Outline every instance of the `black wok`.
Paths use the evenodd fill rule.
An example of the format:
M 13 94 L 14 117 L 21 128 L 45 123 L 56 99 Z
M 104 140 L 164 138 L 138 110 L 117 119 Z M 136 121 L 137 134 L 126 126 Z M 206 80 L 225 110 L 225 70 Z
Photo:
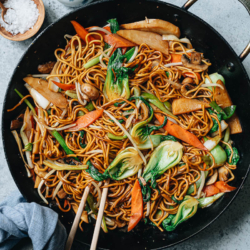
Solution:
M 120 24 L 124 23 L 142 20 L 146 17 L 151 18 L 157 18 L 169 21 L 180 27 L 182 36 L 190 38 L 197 51 L 203 52 L 211 61 L 210 73 L 215 72 L 221 73 L 226 78 L 226 85 L 234 104 L 238 105 L 237 110 L 243 129 L 243 133 L 232 137 L 242 157 L 235 172 L 236 178 L 231 185 L 238 187 L 237 191 L 228 193 L 212 206 L 203 210 L 200 209 L 194 217 L 181 225 L 173 232 L 169 233 L 160 231 L 151 227 L 145 227 L 142 222 L 133 232 L 128 233 L 123 230 L 110 231 L 107 235 L 101 232 L 98 246 L 107 249 L 157 249 L 173 245 L 191 237 L 205 228 L 223 213 L 239 192 L 248 173 L 250 158 L 249 150 L 250 146 L 250 135 L 248 131 L 250 126 L 250 118 L 247 114 L 247 110 L 250 106 L 250 83 L 246 72 L 241 62 L 249 52 L 249 46 L 239 58 L 231 47 L 212 27 L 196 16 L 186 11 L 196 0 L 190 1 L 182 8 L 154 0 L 145 1 L 133 0 L 109 0 L 107 1 L 100 1 L 71 12 L 48 27 L 33 41 L 16 68 L 7 89 L 3 106 L 2 129 L 3 143 L 7 162 L 13 177 L 20 191 L 29 202 L 33 201 L 42 204 L 42 201 L 34 188 L 33 181 L 26 176 L 26 172 L 19 154 L 18 148 L 10 130 L 10 122 L 25 108 L 25 104 L 9 114 L 6 110 L 13 107 L 20 100 L 14 91 L 15 87 L 24 94 L 26 92 L 22 78 L 28 74 L 37 72 L 37 65 L 54 59 L 54 49 L 65 46 L 64 35 L 75 33 L 70 21 L 75 19 L 86 27 L 94 25 L 103 26 L 109 18 L 117 17 Z M 83 234 L 79 229 L 75 238 L 79 241 L 90 244 L 92 237 L 93 225 L 85 224 Z M 51 203 L 50 206 L 62 216 L 61 220 L 68 230 L 74 218 L 74 213 L 61 213 L 55 204 Z

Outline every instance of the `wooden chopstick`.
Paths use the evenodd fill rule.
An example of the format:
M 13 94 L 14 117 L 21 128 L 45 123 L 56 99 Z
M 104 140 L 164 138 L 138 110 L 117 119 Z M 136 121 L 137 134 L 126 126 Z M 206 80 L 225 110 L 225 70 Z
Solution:
M 98 214 L 96 223 L 92 240 L 90 250 L 96 250 L 98 239 L 103 216 L 105 204 L 108 192 L 108 186 L 107 188 L 103 188 L 103 190 L 100 204 Z M 105 182 L 105 185 L 107 185 L 109 184 L 109 180 Z
M 87 186 L 84 191 L 79 207 L 76 215 L 71 229 L 66 243 L 65 250 L 70 250 L 76 233 L 81 216 L 86 202 L 87 198 L 88 195 L 90 190 L 89 186 Z

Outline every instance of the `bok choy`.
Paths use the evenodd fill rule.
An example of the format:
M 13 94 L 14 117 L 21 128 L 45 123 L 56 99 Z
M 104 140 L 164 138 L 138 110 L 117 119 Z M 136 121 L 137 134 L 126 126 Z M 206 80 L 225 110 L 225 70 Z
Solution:
M 152 154 L 148 163 L 145 169 L 142 177 L 144 178 L 146 182 L 151 179 L 151 185 L 154 189 L 156 186 L 156 179 L 165 172 L 165 171 L 179 163 L 182 157 L 183 153 L 183 147 L 179 142 L 169 141 L 164 141 L 156 148 Z
M 190 196 L 185 196 L 184 200 L 180 205 L 178 209 L 177 214 L 174 216 L 170 216 L 164 220 L 162 224 L 165 230 L 168 231 L 172 231 L 180 224 L 193 216 L 197 211 L 199 202 L 198 201 L 198 200 Z

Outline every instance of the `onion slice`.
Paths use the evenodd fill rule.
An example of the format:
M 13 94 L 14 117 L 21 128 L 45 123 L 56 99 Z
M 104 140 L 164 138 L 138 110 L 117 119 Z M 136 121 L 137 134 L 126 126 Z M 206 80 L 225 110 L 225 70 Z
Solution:
M 88 28 L 88 32 L 99 31 L 103 32 L 107 34 L 111 34 L 112 33 L 107 30 L 103 28 L 99 27 L 93 27 L 89 29 Z
M 44 109 L 47 109 L 50 104 L 50 102 L 43 96 L 37 91 L 28 84 L 26 82 L 24 85 L 30 93 L 30 94 L 34 100 L 35 100 L 38 105 Z
M 221 84 L 213 83 L 204 83 L 206 84 L 202 84 L 201 87 L 218 87 L 224 90 L 223 86 L 219 85 Z
M 182 62 L 175 62 L 177 63 L 173 63 L 165 64 L 164 67 L 178 66 L 182 65 Z
M 38 193 L 39 195 L 46 204 L 48 204 L 48 202 L 44 196 L 43 196 L 41 192 L 41 188 L 47 178 L 55 172 L 56 170 L 54 170 L 54 169 L 49 172 L 49 173 L 44 176 L 44 178 L 40 183 L 37 190 L 38 190 Z
M 147 164 L 146 160 L 144 156 L 140 150 L 138 148 L 136 144 L 129 133 L 127 131 L 117 120 L 114 116 L 109 113 L 108 111 L 104 110 L 104 113 L 108 115 L 117 125 L 117 126 L 121 128 L 121 129 L 124 133 L 126 136 L 127 134 L 127 136 L 135 148 L 141 157 L 145 165 Z
M 61 180 L 56 187 L 53 193 L 52 199 L 53 201 L 55 197 L 59 190 L 63 184 L 63 183 Z M 67 173 L 64 177 L 65 178 L 69 177 L 68 176 L 71 172 L 71 171 Z
M 95 188 L 98 194 L 98 201 L 95 206 L 97 208 L 98 208 L 100 203 L 102 194 L 101 193 L 100 187 L 93 181 L 91 183 Z
M 201 172 L 201 177 L 200 175 L 201 181 L 200 186 L 197 192 L 197 194 L 195 198 L 199 199 L 201 195 L 202 190 L 204 186 L 206 177 L 205 172 L 206 171 L 201 171 L 200 174 Z
M 27 176 L 30 177 L 31 177 L 31 174 L 29 170 L 28 165 L 24 158 L 22 148 L 23 150 L 22 146 L 21 141 L 16 130 L 12 131 L 11 131 L 17 143 L 19 150 L 21 156 L 25 166 L 27 172 Z
M 189 39 L 187 38 L 182 38 L 180 39 L 174 35 L 162 35 L 162 40 L 173 41 L 179 42 L 182 43 L 188 44 L 188 48 L 192 48 L 192 45 Z

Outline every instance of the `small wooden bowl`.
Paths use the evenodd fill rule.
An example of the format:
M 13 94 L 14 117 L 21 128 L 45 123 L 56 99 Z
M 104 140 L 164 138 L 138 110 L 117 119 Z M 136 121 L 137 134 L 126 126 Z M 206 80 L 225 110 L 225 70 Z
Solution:
M 20 33 L 16 35 L 14 35 L 7 31 L 1 25 L 0 28 L 0 35 L 1 35 L 7 39 L 14 41 L 23 41 L 28 39 L 35 35 L 38 32 L 42 25 L 45 17 L 45 10 L 44 5 L 42 0 L 33 0 L 34 2 L 37 6 L 39 13 L 39 15 L 36 23 L 33 28 L 34 29 L 30 29 L 23 34 Z

